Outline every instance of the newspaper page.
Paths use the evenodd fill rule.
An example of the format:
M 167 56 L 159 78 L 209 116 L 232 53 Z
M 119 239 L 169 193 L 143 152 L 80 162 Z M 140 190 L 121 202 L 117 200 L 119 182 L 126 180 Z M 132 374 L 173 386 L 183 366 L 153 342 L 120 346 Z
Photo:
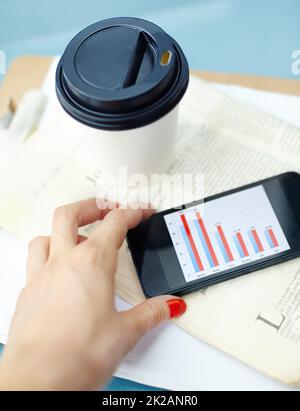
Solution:
M 286 263 L 195 292 L 185 297 L 188 307 L 186 314 L 176 322 L 192 335 L 209 343 L 276 379 L 290 385 L 299 386 L 300 382 L 300 264 L 299 259 Z M 214 90 L 208 85 L 193 78 L 191 88 L 182 110 L 180 139 L 181 155 L 169 172 L 203 172 L 205 195 L 210 195 L 283 172 L 300 169 L 300 130 L 292 127 L 250 106 L 241 104 Z M 124 247 L 120 256 L 117 280 L 117 292 L 129 301 L 137 303 L 144 299 L 127 251 Z
M 182 318 L 176 320 L 177 324 L 196 337 L 209 343 L 276 379 L 291 385 L 300 385 L 300 263 L 298 259 L 244 277 L 235 279 L 186 296 L 188 310 Z M 182 103 L 177 141 L 178 156 L 168 173 L 202 173 L 204 177 L 204 188 L 206 196 L 287 171 L 300 171 L 300 130 L 250 106 L 240 103 L 216 90 L 206 82 L 192 77 L 188 91 Z M 100 172 L 95 154 L 90 152 L 80 135 L 60 127 L 63 122 L 51 117 L 36 136 L 17 152 L 11 155 L 10 163 L 21 172 L 16 173 L 14 168 L 6 165 L 1 174 L 0 211 L 0 225 L 19 238 L 29 240 L 35 235 L 49 234 L 53 209 L 62 204 L 95 195 L 94 177 Z M 116 281 L 117 292 L 131 303 L 138 303 L 144 299 L 128 250 L 124 244 L 120 252 Z

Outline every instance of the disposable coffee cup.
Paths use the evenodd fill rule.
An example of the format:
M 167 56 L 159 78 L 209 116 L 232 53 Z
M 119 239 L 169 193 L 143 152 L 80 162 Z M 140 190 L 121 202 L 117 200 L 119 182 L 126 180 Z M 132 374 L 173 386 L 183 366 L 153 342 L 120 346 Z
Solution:
M 80 125 L 82 134 L 99 160 L 99 169 L 106 173 L 117 174 L 119 167 L 126 167 L 128 174 L 141 174 L 148 175 L 166 172 L 174 157 L 179 104 L 187 88 L 189 80 L 189 69 L 187 61 L 180 47 L 175 40 L 155 24 L 138 18 L 113 18 L 98 22 L 84 29 L 71 40 L 59 62 L 56 74 L 56 93 L 62 108 Z

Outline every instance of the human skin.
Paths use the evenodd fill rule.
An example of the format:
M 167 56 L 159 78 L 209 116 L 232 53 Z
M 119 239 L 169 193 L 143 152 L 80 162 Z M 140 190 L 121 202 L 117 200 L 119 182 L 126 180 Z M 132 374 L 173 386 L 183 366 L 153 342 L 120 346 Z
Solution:
M 58 208 L 54 213 L 52 232 L 50 237 L 39 237 L 30 242 L 27 270 L 27 282 L 19 297 L 10 329 L 7 343 L 0 362 L 0 389 L 13 390 L 81 390 L 99 388 L 108 380 L 122 359 L 133 347 L 145 333 L 167 319 L 184 313 L 186 306 L 182 299 L 166 295 L 149 299 L 127 311 L 117 312 L 114 305 L 114 277 L 116 272 L 118 251 L 122 244 L 129 229 L 134 227 L 152 214 L 151 209 L 134 208 L 100 209 L 95 199 L 89 199 Z M 88 238 L 78 235 L 78 228 L 98 220 L 103 220 Z

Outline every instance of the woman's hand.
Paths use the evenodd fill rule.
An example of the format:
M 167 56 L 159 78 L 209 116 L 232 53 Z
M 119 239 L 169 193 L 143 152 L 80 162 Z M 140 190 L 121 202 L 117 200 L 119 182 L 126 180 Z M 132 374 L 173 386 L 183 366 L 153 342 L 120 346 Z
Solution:
M 129 229 L 134 227 L 151 214 L 151 210 L 129 209 L 102 210 L 98 208 L 94 198 L 56 209 L 53 219 L 53 228 L 51 237 L 34 238 L 29 247 L 27 284 L 19 297 L 8 340 L 0 364 L 0 387 L 4 389 L 93 389 L 100 387 L 107 381 L 121 360 L 145 333 L 163 320 L 182 314 L 186 307 L 182 299 L 166 296 L 152 298 L 125 312 L 117 312 L 114 306 L 114 277 L 116 269 L 118 251 Z M 104 219 L 88 239 L 78 235 L 78 227 L 84 226 L 100 219 Z

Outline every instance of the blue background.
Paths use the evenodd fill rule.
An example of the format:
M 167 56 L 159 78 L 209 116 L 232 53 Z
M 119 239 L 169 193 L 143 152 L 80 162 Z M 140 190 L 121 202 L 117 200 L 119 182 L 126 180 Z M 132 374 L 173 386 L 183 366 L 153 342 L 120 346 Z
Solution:
M 8 65 L 15 57 L 24 54 L 39 54 L 46 55 L 61 54 L 69 40 L 83 27 L 101 19 L 116 16 L 135 16 L 151 20 L 161 26 L 179 42 L 187 56 L 191 67 L 204 70 L 272 76 L 286 78 L 296 78 L 291 71 L 291 54 L 293 50 L 300 49 L 300 0 L 153 0 L 149 1 L 141 0 L 86 0 L 82 2 L 58 0 L 45 1 L 35 0 L 0 0 L 0 50 L 5 51 Z M 114 378 L 107 388 L 112 390 L 127 389 L 144 389 L 148 387 L 117 378 Z
M 83 1 L 61 0 L 42 1 L 38 0 L 0 0 L 0 48 L 6 52 L 8 62 L 20 54 L 57 54 L 62 53 L 68 41 L 83 27 L 100 19 L 116 16 L 137 16 L 154 21 L 176 38 L 183 48 L 192 67 L 206 70 L 266 75 L 288 78 L 296 77 L 291 73 L 291 52 L 296 49 L 300 49 L 300 0 L 147 0 L 87 0 Z

